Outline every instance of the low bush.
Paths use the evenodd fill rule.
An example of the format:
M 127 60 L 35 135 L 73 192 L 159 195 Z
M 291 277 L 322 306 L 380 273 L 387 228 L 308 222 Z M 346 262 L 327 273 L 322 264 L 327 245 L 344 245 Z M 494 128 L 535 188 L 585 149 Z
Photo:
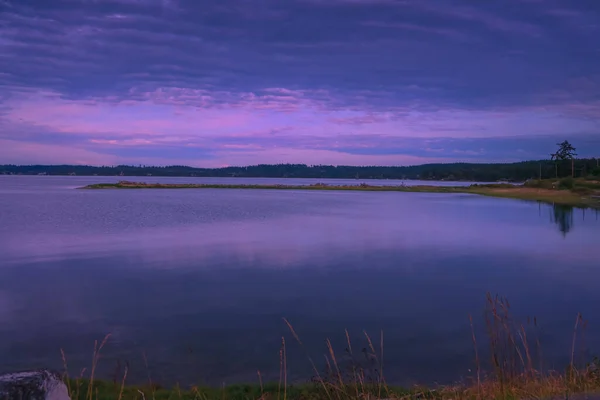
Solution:
M 595 193 L 595 191 L 589 187 L 579 186 L 572 189 L 571 189 L 574 193 L 585 196 L 588 195 Z
M 547 180 L 529 179 L 531 180 L 527 180 L 524 184 L 525 187 L 535 188 L 552 189 L 553 187 L 553 181 L 551 180 Z
M 571 177 L 568 177 L 560 179 L 559 184 L 559 188 L 562 189 L 573 189 L 575 182 L 573 178 Z

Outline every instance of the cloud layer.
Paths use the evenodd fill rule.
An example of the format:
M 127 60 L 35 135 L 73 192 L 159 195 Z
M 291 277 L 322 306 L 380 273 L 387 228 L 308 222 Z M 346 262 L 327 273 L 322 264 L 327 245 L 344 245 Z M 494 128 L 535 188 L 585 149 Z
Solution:
M 558 140 L 571 139 L 582 156 L 600 156 L 600 44 L 600 4 L 592 0 L 507 0 L 502 2 L 381 0 L 204 0 L 200 2 L 189 0 L 0 0 L 0 163 L 181 164 L 212 166 L 283 162 L 338 164 L 409 164 L 446 161 L 508 161 L 547 157 Z

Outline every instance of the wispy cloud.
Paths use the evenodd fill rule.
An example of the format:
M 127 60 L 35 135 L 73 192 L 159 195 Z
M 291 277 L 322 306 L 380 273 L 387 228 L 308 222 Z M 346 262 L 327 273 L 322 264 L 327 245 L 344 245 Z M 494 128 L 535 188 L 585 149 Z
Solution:
M 445 37 L 463 40 L 476 40 L 476 38 L 460 31 L 456 29 L 431 26 L 405 22 L 393 22 L 373 20 L 369 21 L 364 21 L 362 24 L 366 26 L 381 28 L 386 28 L 395 29 L 413 32 L 418 32 L 428 34 L 433 34 Z
M 74 162 L 106 163 L 147 161 L 214 165 L 258 162 L 377 163 L 390 164 L 442 160 L 504 160 L 545 156 L 557 138 L 572 137 L 585 144 L 587 153 L 600 152 L 593 135 L 599 135 L 600 52 L 597 43 L 584 33 L 593 31 L 598 7 L 577 3 L 519 1 L 508 7 L 457 0 L 422 2 L 391 0 L 295 0 L 283 3 L 273 0 L 212 0 L 200 3 L 189 0 L 71 0 L 15 2 L 2 1 L 0 15 L 0 134 L 3 160 Z
M 491 30 L 534 37 L 541 37 L 543 34 L 543 28 L 535 23 L 524 21 L 522 19 L 513 17 L 506 17 L 496 12 L 489 11 L 481 7 L 472 7 L 453 4 L 449 2 L 428 3 L 420 2 L 419 7 L 425 6 L 426 10 L 433 13 L 437 13 L 460 20 L 467 21 L 482 25 Z

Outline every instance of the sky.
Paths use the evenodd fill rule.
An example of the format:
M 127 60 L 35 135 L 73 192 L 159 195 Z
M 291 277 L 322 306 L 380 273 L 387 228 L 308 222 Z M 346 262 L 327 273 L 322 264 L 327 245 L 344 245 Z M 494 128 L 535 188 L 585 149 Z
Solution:
M 59 0 L 0 0 L 0 164 L 183 165 L 214 167 L 268 163 L 293 163 L 350 165 L 410 165 L 435 162 L 504 162 L 548 158 L 561 140 L 570 140 L 581 157 L 600 156 L 600 0 Z

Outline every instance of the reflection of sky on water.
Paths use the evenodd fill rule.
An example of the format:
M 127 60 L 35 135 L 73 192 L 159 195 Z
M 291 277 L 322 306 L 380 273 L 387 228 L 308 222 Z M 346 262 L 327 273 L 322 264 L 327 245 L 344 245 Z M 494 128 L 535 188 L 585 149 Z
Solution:
M 97 232 L 92 229 L 75 232 L 75 226 L 63 233 L 16 232 L 6 236 L 0 245 L 6 261 L 66 259 L 75 255 L 82 257 L 134 250 L 138 255 L 150 259 L 162 258 L 164 262 L 179 262 L 178 258 L 198 260 L 211 257 L 214 253 L 226 253 L 247 261 L 261 260 L 266 268 L 271 264 L 278 268 L 320 257 L 336 256 L 337 251 L 419 249 L 426 250 L 432 247 L 438 252 L 467 252 L 471 254 L 509 251 L 524 257 L 559 258 L 567 256 L 569 260 L 586 259 L 595 253 L 595 239 L 585 227 L 568 238 L 569 253 L 564 251 L 561 246 L 539 246 L 540 243 L 563 242 L 544 219 L 536 214 L 529 203 L 514 203 L 507 210 L 494 208 L 497 203 L 504 205 L 506 200 L 471 198 L 466 199 L 448 195 L 448 203 L 437 202 L 436 195 L 378 195 L 386 198 L 373 201 L 372 207 L 385 208 L 383 213 L 365 209 L 369 204 L 357 204 L 363 209 L 340 208 L 303 215 L 294 212 L 290 217 L 276 212 L 271 216 L 245 214 L 238 220 L 216 220 L 184 221 L 185 225 L 160 227 L 155 226 L 125 227 L 118 226 L 127 216 L 116 216 L 122 220 Z M 550 216 L 550 206 L 543 206 L 543 214 Z M 461 208 L 459 202 L 464 202 L 469 208 Z M 483 200 L 489 204 L 475 204 Z M 593 213 L 587 220 L 595 220 Z
M 212 382 L 252 379 L 258 367 L 267 375 L 277 372 L 280 337 L 287 332 L 280 318 L 285 316 L 293 323 L 309 349 L 318 356 L 328 336 L 343 350 L 344 328 L 359 340 L 363 328 L 377 336 L 380 329 L 385 331 L 387 369 L 397 381 L 457 379 L 470 366 L 472 349 L 466 315 L 482 313 L 486 291 L 507 295 L 518 314 L 536 314 L 543 326 L 547 353 L 559 360 L 568 350 L 573 317 L 579 311 L 590 319 L 592 327 L 600 321 L 595 305 L 599 299 L 597 263 L 600 253 L 595 241 L 600 224 L 592 212 L 573 211 L 573 227 L 565 237 L 556 226 L 553 208 L 532 203 L 459 195 L 376 193 L 173 191 L 123 191 L 85 192 L 54 189 L 37 196 L 22 194 L 0 196 L 3 224 L 0 228 L 0 252 L 3 262 L 0 289 L 0 355 L 5 355 L 2 369 L 59 364 L 58 348 L 66 347 L 74 365 L 85 365 L 93 340 L 111 331 L 110 366 L 116 357 L 140 363 L 140 350 L 148 351 L 154 372 L 165 379 L 197 380 L 197 374 Z M 290 348 L 295 376 L 307 374 L 299 349 Z

